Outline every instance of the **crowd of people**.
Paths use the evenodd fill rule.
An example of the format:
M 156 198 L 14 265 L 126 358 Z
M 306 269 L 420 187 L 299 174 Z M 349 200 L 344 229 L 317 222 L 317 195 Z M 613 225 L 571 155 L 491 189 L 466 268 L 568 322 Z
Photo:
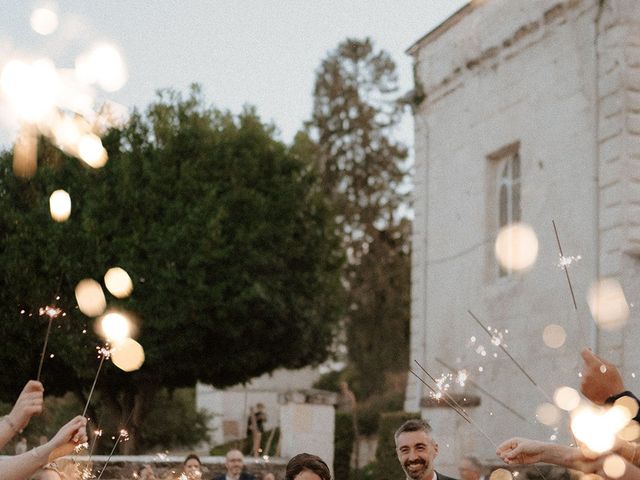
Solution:
M 67 480 L 55 463 L 57 459 L 71 454 L 87 442 L 86 419 L 79 415 L 63 425 L 53 438 L 28 451 L 19 450 L 16 455 L 0 462 L 0 480 Z M 525 465 L 537 463 L 548 463 L 611 479 L 603 466 L 604 460 L 611 452 L 599 455 L 587 449 L 585 445 L 567 446 L 519 437 L 514 437 L 502 443 L 495 453 L 508 465 Z M 435 471 L 434 462 L 438 454 L 439 448 L 428 422 L 420 419 L 406 421 L 395 433 L 396 454 L 407 480 L 454 480 Z M 620 373 L 614 365 L 598 357 L 587 349 L 581 353 L 584 361 L 581 389 L 584 396 L 596 405 L 609 405 L 623 397 L 628 397 L 638 407 L 640 402 L 634 394 L 626 390 Z M 28 381 L 9 414 L 0 420 L 0 448 L 22 431 L 33 416 L 42 412 L 44 388 L 40 382 Z M 331 472 L 328 466 L 320 457 L 302 452 L 287 463 L 284 480 L 331 480 Z M 624 469 L 615 476 L 616 480 L 640 480 L 640 445 L 633 442 L 618 440 L 611 451 L 617 453 L 624 463 Z M 244 471 L 244 457 L 241 451 L 233 449 L 225 453 L 225 473 L 210 480 L 257 480 L 254 476 Z M 177 473 L 177 480 L 200 480 L 204 477 L 202 464 L 198 455 L 190 454 L 184 460 L 181 471 Z M 474 456 L 463 457 L 459 470 L 461 480 L 484 480 L 484 473 L 481 464 Z M 134 472 L 133 478 L 137 480 L 157 480 L 152 465 L 146 463 Z M 266 418 L 257 410 L 252 415 L 247 428 L 254 435 Z M 260 480 L 276 480 L 274 473 L 265 473 Z M 640 422 L 640 412 L 635 408 L 633 421 Z

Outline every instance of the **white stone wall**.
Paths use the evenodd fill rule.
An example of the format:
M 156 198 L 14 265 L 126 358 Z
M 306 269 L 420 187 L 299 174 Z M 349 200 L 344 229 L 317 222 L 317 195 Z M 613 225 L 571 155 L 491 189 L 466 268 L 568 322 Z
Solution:
M 303 403 L 287 403 L 281 406 L 280 413 L 281 439 L 281 457 L 290 458 L 300 453 L 308 453 L 320 456 L 332 469 L 333 465 L 334 453 L 335 407 L 331 405 L 323 405 Z
M 444 28 L 423 40 L 413 49 L 418 79 L 427 96 L 415 113 L 416 172 L 414 202 L 411 359 L 422 361 L 433 375 L 447 372 L 435 359 L 472 371 L 474 381 L 528 418 L 522 421 L 479 392 L 467 387 L 467 391 L 482 397 L 482 406 L 470 410 L 473 418 L 489 439 L 448 409 L 425 409 L 422 414 L 432 421 L 441 450 L 438 462 L 443 473 L 455 474 L 457 463 L 464 453 L 494 460 L 495 444 L 513 435 L 549 440 L 554 431 L 535 422 L 535 408 L 560 385 L 579 386 L 579 347 L 591 343 L 604 356 L 620 363 L 632 389 L 639 385 L 629 375 L 640 366 L 637 307 L 624 333 L 595 334 L 585 300 L 590 283 L 600 275 L 616 276 L 622 283 L 630 303 L 640 301 L 640 142 L 640 2 L 629 0 L 607 0 L 601 9 L 599 0 L 488 0 L 471 4 Z M 496 167 L 486 156 L 513 142 L 519 142 L 522 171 L 522 220 L 535 228 L 541 246 L 535 267 L 525 274 L 499 278 L 492 251 L 497 225 Z M 487 325 L 508 331 L 505 342 L 539 387 L 530 383 L 466 313 L 469 308 Z M 559 257 L 551 220 L 557 223 L 565 255 L 582 255 L 582 260 L 569 268 L 578 303 L 575 313 L 564 274 L 556 265 Z M 542 343 L 542 331 L 549 322 L 562 325 L 569 335 L 566 346 L 552 351 Z M 419 411 L 420 398 L 428 392 L 410 375 L 405 410 Z M 489 355 L 482 357 L 467 344 L 474 335 Z M 565 424 L 559 426 L 558 441 L 569 441 Z
M 203 409 L 213 414 L 209 425 L 212 430 L 210 436 L 212 445 L 220 444 L 246 436 L 246 426 L 250 407 L 260 403 L 265 405 L 267 416 L 266 429 L 271 429 L 278 426 L 280 414 L 279 410 L 278 395 L 285 391 L 303 389 L 309 389 L 320 376 L 318 370 L 313 368 L 306 368 L 294 371 L 281 369 L 270 375 L 266 374 L 251 381 L 245 386 L 237 386 L 222 390 L 214 388 L 208 385 L 198 384 L 196 390 L 196 404 L 198 409 Z M 224 422 L 234 422 L 239 435 L 233 435 L 229 430 L 225 435 Z

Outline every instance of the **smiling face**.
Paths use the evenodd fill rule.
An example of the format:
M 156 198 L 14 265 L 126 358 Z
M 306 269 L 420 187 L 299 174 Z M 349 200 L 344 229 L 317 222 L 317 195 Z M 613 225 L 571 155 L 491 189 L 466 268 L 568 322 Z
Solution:
M 431 480 L 434 469 L 433 462 L 438 453 L 438 446 L 427 432 L 420 430 L 400 433 L 397 438 L 396 443 L 396 452 L 401 465 L 408 479 L 417 480 Z

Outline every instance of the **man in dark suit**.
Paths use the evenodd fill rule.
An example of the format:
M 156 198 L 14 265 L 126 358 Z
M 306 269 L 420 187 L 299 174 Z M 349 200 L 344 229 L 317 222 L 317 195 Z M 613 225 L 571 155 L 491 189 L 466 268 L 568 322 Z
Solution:
M 227 471 L 226 475 L 221 475 L 214 478 L 213 480 L 255 480 L 255 477 L 242 471 L 244 467 L 244 456 L 238 449 L 232 449 L 226 453 L 225 467 Z
M 431 435 L 432 428 L 427 421 L 414 419 L 406 422 L 396 431 L 395 436 L 396 452 L 400 463 L 406 475 L 406 480 L 454 480 L 435 471 L 433 463 L 438 453 L 438 445 L 433 439 Z

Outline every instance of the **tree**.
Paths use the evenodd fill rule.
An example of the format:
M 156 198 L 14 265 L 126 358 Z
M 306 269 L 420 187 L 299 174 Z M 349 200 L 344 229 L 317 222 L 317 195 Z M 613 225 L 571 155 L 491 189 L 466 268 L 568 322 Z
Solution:
M 315 159 L 321 178 L 323 191 L 331 199 L 337 212 L 336 222 L 348 259 L 343 270 L 343 278 L 348 290 L 347 302 L 348 310 L 345 320 L 350 363 L 355 373 L 354 386 L 360 397 L 383 391 L 385 372 L 407 369 L 409 330 L 410 250 L 410 223 L 401 213 L 407 202 L 406 176 L 406 148 L 391 138 L 402 116 L 402 106 L 399 100 L 395 64 L 386 52 L 375 50 L 370 40 L 346 39 L 323 60 L 316 76 L 313 113 L 307 134 L 300 133 L 296 139 L 298 150 Z
M 102 140 L 111 157 L 105 168 L 94 172 L 45 145 L 37 175 L 27 184 L 10 175 L 9 154 L 4 155 L 0 188 L 0 262 L 5 273 L 0 290 L 3 306 L 0 334 L 13 341 L 0 355 L 1 365 L 16 365 L 12 375 L 0 381 L 2 395 L 9 398 L 36 370 L 45 322 L 34 322 L 27 314 L 52 301 L 56 291 L 68 316 L 57 321 L 49 346 L 55 357 L 47 360 L 44 375 L 46 390 L 57 392 L 71 390 L 85 396 L 98 365 L 93 352 L 98 342 L 89 320 L 76 311 L 73 290 L 80 278 L 100 279 L 109 266 L 122 266 L 136 283 L 133 295 L 125 300 L 110 299 L 111 306 L 132 311 L 140 320 L 140 340 L 147 358 L 141 370 L 128 375 L 107 364 L 98 384 L 102 398 L 125 418 L 133 411 L 130 430 L 135 437 L 159 388 L 193 386 L 198 381 L 224 388 L 281 367 L 296 368 L 321 362 L 327 357 L 339 314 L 341 250 L 329 210 L 317 186 L 318 180 L 309 166 L 274 138 L 273 127 L 262 124 L 252 108 L 236 116 L 205 107 L 196 87 L 186 99 L 176 92 L 164 92 L 144 115 L 134 113 L 125 127 L 109 131 Z M 51 190 L 64 187 L 74 199 L 74 210 L 68 223 L 56 224 L 49 219 L 47 204 Z

